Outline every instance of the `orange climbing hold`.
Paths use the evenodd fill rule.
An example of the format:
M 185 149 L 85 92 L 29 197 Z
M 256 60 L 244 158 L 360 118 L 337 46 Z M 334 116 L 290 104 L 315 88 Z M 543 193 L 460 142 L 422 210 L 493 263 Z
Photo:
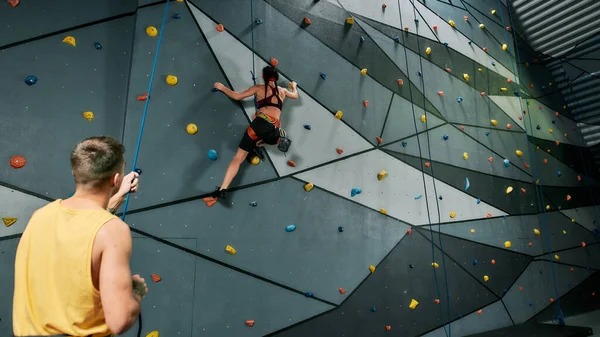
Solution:
M 410 227 L 407 231 L 407 233 L 409 236 L 412 232 L 412 230 Z
M 425 162 L 424 165 L 426 167 L 430 167 L 431 165 L 431 163 L 429 162 Z
M 154 282 L 159 282 L 161 281 L 161 277 L 159 275 L 152 273 L 151 276 Z
M 391 331 L 391 326 L 390 325 L 386 325 L 385 327 L 386 331 Z
M 511 129 L 512 126 L 509 122 L 507 125 L 506 123 L 506 128 L 509 129 Z
M 555 116 L 558 117 L 559 116 L 559 112 L 555 112 Z
M 434 302 L 435 304 L 439 304 L 440 302 L 440 300 L 439 299 L 435 299 Z
M 555 142 L 557 146 L 561 144 L 560 143 L 557 139 Z
M 530 164 L 524 163 L 523 164 L 526 169 L 529 169 L 530 166 L 528 165 Z
M 369 103 L 368 100 L 363 100 L 363 102 L 362 102 L 364 107 L 368 107 Z
M 570 201 L 572 197 L 569 195 L 567 195 L 566 198 L 567 201 Z
M 580 175 L 577 176 L 578 181 L 582 181 L 580 180 L 582 179 Z
M 534 84 L 532 83 L 528 86 L 531 88 L 535 87 L 534 86 Z
M 339 288 L 340 295 L 341 294 L 345 294 L 346 292 L 347 291 L 343 288 Z
M 521 286 L 519 287 L 519 291 L 523 291 L 524 288 Z
M 443 91 L 439 91 L 437 92 L 438 96 L 443 97 L 444 94 Z
M 582 247 L 586 247 L 586 243 L 584 242 L 582 242 L 581 245 Z
M 219 32 L 223 32 L 224 31 L 224 27 L 223 24 L 217 24 L 216 26 L 216 30 Z
M 479 309 L 477 313 L 479 314 L 477 315 L 480 315 L 482 314 L 482 309 L 481 309 L 480 310 Z
M 310 25 L 312 23 L 310 19 L 306 17 L 303 19 L 303 23 L 306 25 Z
M 203 200 L 209 208 L 215 205 L 218 199 L 213 197 L 204 197 Z
M 480 94 L 482 97 L 486 96 L 486 93 L 485 92 L 481 92 Z
M 376 137 L 376 138 L 378 142 L 378 144 L 380 144 L 381 146 L 382 142 L 382 138 L 380 137 Z
M 245 322 L 248 327 L 253 327 L 255 323 L 255 321 L 253 320 L 246 320 L 246 322 Z
M 493 157 L 489 157 L 488 160 L 491 164 L 493 161 Z
M 483 50 L 485 52 L 487 52 L 487 47 L 484 47 Z
M 459 128 L 461 128 L 459 129 L 464 131 L 465 128 L 462 124 Z
M 8 3 L 14 8 L 18 6 L 20 2 L 20 0 L 8 0 Z
M 18 169 L 24 167 L 26 164 L 26 160 L 24 157 L 20 156 L 16 155 L 18 156 L 13 156 L 10 160 L 10 166 L 11 166 L 16 169 Z
M 277 67 L 279 63 L 279 61 L 275 58 L 270 58 L 270 62 L 272 66 Z
M 287 163 L 288 166 L 292 167 L 296 167 L 296 163 L 294 161 L 290 160 L 288 160 Z
M 397 81 L 398 85 L 403 86 L 404 82 L 402 79 L 398 79 Z
M 495 264 L 496 262 L 493 258 L 491 261 L 492 264 Z
M 492 214 L 491 213 L 487 213 L 487 218 L 491 218 L 492 216 Z
M 146 92 L 145 94 L 137 96 L 137 100 L 140 101 L 146 101 L 148 97 L 148 93 Z
M 451 73 L 451 69 L 449 68 L 445 68 L 446 72 Z
M 343 149 L 341 148 L 336 148 L 336 152 L 340 155 L 343 153 Z

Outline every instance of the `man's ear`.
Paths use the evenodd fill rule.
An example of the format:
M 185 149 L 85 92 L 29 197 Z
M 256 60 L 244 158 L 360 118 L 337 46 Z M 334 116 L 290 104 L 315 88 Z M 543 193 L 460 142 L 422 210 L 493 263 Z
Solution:
M 112 185 L 116 187 L 121 185 L 121 175 L 118 173 L 116 173 L 113 177 L 112 181 Z

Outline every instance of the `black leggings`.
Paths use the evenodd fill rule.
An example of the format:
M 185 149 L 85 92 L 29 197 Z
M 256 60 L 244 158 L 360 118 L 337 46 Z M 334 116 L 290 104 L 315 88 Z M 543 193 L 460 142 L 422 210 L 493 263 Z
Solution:
M 239 144 L 239 148 L 247 152 L 251 152 L 256 146 L 257 141 L 261 140 L 265 143 L 270 145 L 274 145 L 278 143 L 280 139 L 280 130 L 275 125 L 268 122 L 262 118 L 257 117 L 251 122 L 250 127 L 254 132 L 259 139 L 257 140 L 253 140 L 248 133 L 250 131 L 247 129 L 242 138 Z

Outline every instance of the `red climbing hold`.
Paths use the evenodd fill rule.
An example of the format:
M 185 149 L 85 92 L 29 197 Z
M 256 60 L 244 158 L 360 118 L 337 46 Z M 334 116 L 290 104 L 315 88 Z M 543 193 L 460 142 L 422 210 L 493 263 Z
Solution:
M 480 310 L 479 309 L 477 313 L 479 314 L 477 315 L 480 315 L 482 314 L 482 309 L 481 309 Z
M 520 116 L 517 118 L 522 121 L 524 119 L 522 118 L 524 117 Z
M 412 230 L 410 227 L 407 231 L 407 233 L 409 236 L 412 232 Z
M 495 264 L 496 262 L 493 258 L 491 261 L 492 264 Z
M 217 25 L 216 26 L 216 30 L 219 32 L 223 32 L 224 30 L 224 28 L 223 24 L 219 24 Z
M 530 165 L 529 167 L 529 164 L 525 163 L 523 164 L 526 169 L 529 169 Z
M 386 331 L 391 331 L 391 326 L 390 325 L 386 325 L 385 327 Z
M 159 282 L 161 281 L 161 277 L 159 275 L 152 273 L 151 276 L 154 282 Z
M 580 175 L 577 176 L 578 181 L 582 181 L 580 180 L 582 179 Z
M 380 144 L 381 146 L 382 142 L 382 138 L 380 137 L 376 137 L 376 138 L 378 142 L 378 144 Z
M 397 81 L 398 85 L 403 86 L 404 82 L 402 79 L 398 79 Z
M 278 61 L 276 58 L 270 58 L 270 62 L 272 66 L 277 67 L 279 62 Z
M 368 107 L 369 103 L 368 100 L 363 100 L 363 102 L 362 102 L 364 107 Z
M 559 112 L 555 112 L 555 116 L 558 117 L 559 116 Z
M 294 161 L 290 160 L 288 160 L 287 163 L 288 166 L 292 167 L 296 167 L 296 163 Z
M 591 292 L 593 293 L 590 295 L 595 296 L 595 292 Z
M 534 84 L 532 83 L 528 86 L 531 88 L 535 87 L 534 86 Z
M 206 203 L 207 207 L 211 207 L 215 205 L 217 201 L 217 198 L 211 197 L 202 198 L 204 199 L 202 200 Z
M 146 101 L 148 97 L 148 93 L 146 92 L 145 94 L 138 96 L 137 95 L 137 100 L 140 101 Z
M 445 68 L 446 72 L 451 73 L 451 69 L 449 68 Z
M 567 195 L 566 198 L 567 201 L 570 201 L 572 197 L 569 195 Z
M 523 287 L 521 285 L 519 288 L 519 291 L 523 291 Z
M 347 291 L 343 288 L 339 288 L 340 295 L 341 294 L 345 294 L 346 292 Z
M 440 302 L 440 300 L 439 299 L 435 299 L 434 302 L 435 304 L 439 304 Z
M 538 106 L 539 110 L 542 110 L 542 106 L 540 105 Z
M 532 246 L 532 242 L 529 242 L 528 245 L 530 248 Z
M 547 164 L 548 163 L 548 159 L 546 158 L 544 158 L 543 161 L 544 164 Z
M 464 131 L 465 127 L 461 125 L 460 127 L 461 128 L 459 129 Z
M 386 9 L 387 5 L 385 3 L 383 4 L 382 5 L 382 9 Z
M 526 194 L 526 189 L 525 188 L 521 188 L 521 192 L 524 194 Z
M 246 320 L 246 322 L 245 322 L 248 327 L 253 327 L 255 323 L 255 321 L 253 320 Z
M 16 169 L 24 167 L 26 164 L 26 160 L 24 157 L 20 156 L 13 156 L 10 160 L 10 166 L 11 166 Z
M 343 153 L 343 149 L 341 148 L 336 148 L 336 152 L 340 155 Z
M 425 162 L 424 165 L 426 167 L 430 167 L 431 165 L 431 163 L 429 162 Z
M 485 52 L 487 52 L 487 47 L 484 47 L 483 50 Z
M 581 245 L 582 247 L 586 247 L 586 243 L 584 242 L 582 242 Z
M 303 23 L 308 26 L 309 25 L 312 23 L 310 19 L 306 17 L 303 19 Z
M 8 2 L 13 8 L 18 6 L 20 2 L 20 0 L 8 0 Z

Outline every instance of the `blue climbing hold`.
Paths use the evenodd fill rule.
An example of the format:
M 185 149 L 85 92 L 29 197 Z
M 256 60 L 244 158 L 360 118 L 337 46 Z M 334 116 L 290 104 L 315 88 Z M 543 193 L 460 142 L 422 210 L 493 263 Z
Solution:
M 96 50 L 100 50 L 102 49 L 102 45 L 98 42 L 96 42 L 95 41 L 94 46 Z
M 457 99 L 457 102 L 460 103 L 463 101 L 463 97 L 461 96 L 460 95 Z
M 25 82 L 27 85 L 31 86 L 37 83 L 37 77 L 32 75 L 26 77 Z
M 505 167 L 509 167 L 510 165 L 510 161 L 508 159 L 504 159 L 504 160 L 503 162 Z
M 470 187 L 470 182 L 467 176 L 466 178 L 465 186 L 464 190 L 467 191 Z
M 172 18 L 175 19 L 180 19 L 181 18 L 180 14 L 177 13 L 173 15 Z
M 509 291 L 507 289 L 503 289 L 503 293 L 505 294 Z
M 357 195 L 358 194 L 362 193 L 362 189 L 358 188 L 353 188 L 351 191 L 351 196 L 353 197 Z
M 419 21 L 418 17 L 417 19 L 416 17 L 414 20 L 415 23 L 418 23 Z
M 362 35 L 360 38 L 360 42 L 364 42 L 365 40 L 365 39 Z
M 443 45 L 447 47 L 449 46 L 448 42 L 444 42 Z
M 561 177 L 562 176 L 562 172 L 560 170 L 556 170 L 558 171 L 556 172 L 558 177 Z
M 138 168 L 136 168 L 135 170 L 134 168 L 134 172 L 135 172 L 139 175 L 143 174 L 142 173 L 142 170 Z
M 218 156 L 216 151 L 212 149 L 208 151 L 208 159 L 212 161 L 213 161 L 217 160 Z
M 520 92 L 516 90 L 515 89 L 514 94 L 515 96 L 520 97 Z
M 293 232 L 296 228 L 296 224 L 293 224 L 286 226 L 285 230 L 287 231 L 285 232 Z
M 399 36 L 394 36 L 393 39 L 394 41 L 399 43 L 400 41 Z
M 304 127 L 306 130 L 311 130 L 311 125 L 307 124 L 305 124 Z
M 418 74 L 418 76 L 422 76 L 422 73 L 419 69 Z
M 216 88 L 212 88 L 212 92 L 217 92 L 220 91 Z
M 493 61 L 491 61 L 491 65 L 494 66 L 495 66 L 495 62 Z
M 402 141 L 401 145 L 403 146 L 401 147 L 406 147 L 408 143 L 406 141 Z
M 529 305 L 530 306 L 534 305 L 533 304 L 530 300 Z
M 476 258 L 474 261 L 473 259 L 473 265 L 477 265 L 477 261 L 478 262 Z
M 482 203 L 481 202 L 481 201 L 478 197 L 476 200 L 477 205 L 478 204 Z
M 415 266 L 413 264 L 409 264 L 409 266 L 412 270 Z
M 263 23 L 263 20 L 261 19 L 256 19 L 255 21 L 256 25 L 259 25 Z
M 372 311 L 370 312 L 375 312 L 376 311 L 376 307 L 374 306 L 372 306 L 370 310 Z
M 534 206 L 533 202 L 532 204 L 531 202 L 530 207 L 533 208 Z
M 543 91 L 544 89 L 545 91 L 545 86 L 542 85 L 540 89 Z
M 413 198 L 416 200 L 420 199 L 421 197 L 422 199 L 422 194 L 418 194 Z
M 345 229 L 341 226 L 339 226 L 338 229 L 339 232 L 343 232 L 344 230 Z
M 314 297 L 314 294 L 311 292 L 306 292 L 305 295 L 307 297 Z
M 439 195 L 438 199 L 441 200 L 443 199 L 442 195 Z
M 448 140 L 449 138 L 450 137 L 446 134 L 444 134 L 443 137 L 444 140 Z
M 553 119 L 551 122 L 553 124 L 557 123 L 555 122 L 557 121 Z
M 327 73 L 320 73 L 320 77 L 324 80 L 325 80 L 327 75 L 325 74 Z
M 257 206 L 257 202 L 255 201 L 253 201 L 249 203 L 250 206 L 255 207 Z
M 486 136 L 489 136 L 490 134 L 489 130 L 488 132 L 487 130 L 485 133 Z

